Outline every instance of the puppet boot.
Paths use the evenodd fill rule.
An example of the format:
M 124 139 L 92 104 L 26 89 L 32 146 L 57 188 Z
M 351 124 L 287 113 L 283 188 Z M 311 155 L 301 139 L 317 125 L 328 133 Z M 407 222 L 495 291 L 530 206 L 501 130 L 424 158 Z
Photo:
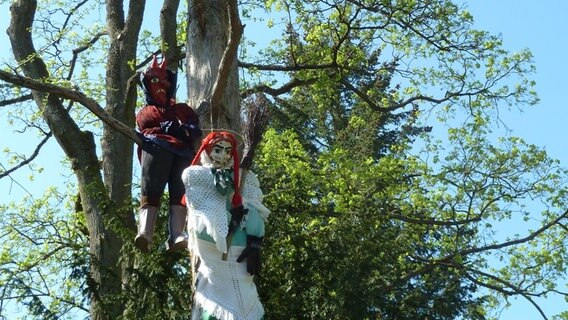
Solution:
M 146 205 L 139 209 L 138 233 L 135 239 L 135 245 L 138 249 L 144 253 L 148 253 L 150 250 L 150 246 L 151 244 L 157 217 L 158 213 L 158 208 L 153 206 Z
M 169 237 L 166 243 L 166 251 L 176 251 L 181 250 L 187 248 L 188 242 L 187 236 L 184 233 L 184 229 L 186 225 L 187 209 L 185 206 L 177 205 L 171 205 L 169 213 Z

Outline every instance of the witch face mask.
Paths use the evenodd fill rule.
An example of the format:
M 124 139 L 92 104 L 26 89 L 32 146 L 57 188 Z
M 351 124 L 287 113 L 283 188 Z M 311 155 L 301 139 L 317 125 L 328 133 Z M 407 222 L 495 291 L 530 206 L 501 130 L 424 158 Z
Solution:
M 232 155 L 232 146 L 230 142 L 226 141 L 219 141 L 212 147 L 209 156 L 211 158 L 213 166 L 216 168 L 226 168 L 231 165 Z

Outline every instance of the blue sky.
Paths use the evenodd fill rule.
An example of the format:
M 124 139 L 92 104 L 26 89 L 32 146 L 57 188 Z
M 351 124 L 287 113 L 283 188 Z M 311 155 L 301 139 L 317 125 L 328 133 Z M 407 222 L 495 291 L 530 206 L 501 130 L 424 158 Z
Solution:
M 514 135 L 525 138 L 529 143 L 545 147 L 552 157 L 561 160 L 564 166 L 568 166 L 568 143 L 567 136 L 564 130 L 568 116 L 568 107 L 566 103 L 565 94 L 567 89 L 565 77 L 568 73 L 567 51 L 568 47 L 568 1 L 558 0 L 537 2 L 526 0 L 501 0 L 495 1 L 480 0 L 476 1 L 466 1 L 471 12 L 475 18 L 475 27 L 502 35 L 505 48 L 511 51 L 518 51 L 528 47 L 533 53 L 537 71 L 534 77 L 536 81 L 536 90 L 541 100 L 537 106 L 527 109 L 523 113 L 513 112 L 505 114 L 505 121 L 514 131 Z
M 533 53 L 537 71 L 533 78 L 536 82 L 536 89 L 541 100 L 539 104 L 522 112 L 514 111 L 501 113 L 502 118 L 511 130 L 513 135 L 522 137 L 528 142 L 545 148 L 551 157 L 559 159 L 564 167 L 568 167 L 568 136 L 563 129 L 568 125 L 568 106 L 564 97 L 567 91 L 565 78 L 568 73 L 567 53 L 568 49 L 568 1 L 564 0 L 533 1 L 527 0 L 474 0 L 464 1 L 475 18 L 475 27 L 496 34 L 502 34 L 504 47 L 510 51 L 519 51 L 528 47 Z M 37 178 L 33 186 L 26 186 L 30 192 L 42 192 L 45 187 L 63 178 L 53 168 L 59 166 L 60 152 L 56 142 L 52 140 L 38 160 L 45 168 L 46 172 Z M 512 301 L 514 306 L 502 312 L 500 320 L 522 320 L 541 319 L 536 310 L 524 300 Z M 7 49 L 9 41 L 5 32 L 9 21 L 8 5 L 4 3 L 0 5 L 3 19 L 0 19 L 0 43 L 4 44 L 0 51 L 0 65 L 4 61 L 13 59 Z M 0 193 L 3 197 L 2 201 L 8 198 L 13 200 L 23 196 L 25 192 L 14 183 L 7 179 L 1 179 L 0 184 Z M 540 300 L 548 317 L 568 309 L 568 304 L 560 299 Z M 0 142 L 0 150 L 7 146 L 14 147 L 24 145 L 28 142 L 16 140 L 17 134 L 12 137 L 4 135 Z M 14 176 L 18 182 L 25 183 L 29 172 L 21 172 Z M 6 113 L 0 109 L 0 122 Z M 30 149 L 20 151 L 28 155 L 32 151 Z M 250 32 L 254 28 L 247 27 L 244 32 Z M 158 9 L 147 11 L 157 13 Z M 559 288 L 567 292 L 568 288 Z
M 536 90 L 540 99 L 540 103 L 521 112 L 517 111 L 505 112 L 501 114 L 504 121 L 512 131 L 512 135 L 522 137 L 528 142 L 545 148 L 551 157 L 560 160 L 563 167 L 568 167 L 568 136 L 565 131 L 568 118 L 568 105 L 565 98 L 567 90 L 565 77 L 568 73 L 567 51 L 568 47 L 568 1 L 562 0 L 541 1 L 517 0 L 499 0 L 495 1 L 483 0 L 465 1 L 475 20 L 475 28 L 502 35 L 504 47 L 513 52 L 528 48 L 532 51 L 537 71 L 533 78 L 536 82 Z M 529 320 L 542 318 L 535 308 L 523 299 L 511 300 L 513 306 L 501 313 L 500 320 Z M 568 310 L 568 303 L 559 298 L 539 299 L 544 311 L 549 318 L 553 315 Z M 565 293 L 568 288 L 559 288 Z

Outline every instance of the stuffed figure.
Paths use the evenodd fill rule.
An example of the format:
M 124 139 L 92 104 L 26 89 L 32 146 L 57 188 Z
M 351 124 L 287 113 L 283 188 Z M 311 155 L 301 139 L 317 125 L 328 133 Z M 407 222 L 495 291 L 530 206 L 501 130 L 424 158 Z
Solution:
M 165 58 L 159 65 L 155 56 L 150 66 L 141 76 L 139 84 L 143 90 L 146 98 L 146 103 L 141 110 L 137 113 L 136 120 L 140 135 L 144 141 L 143 146 L 138 148 L 138 156 L 142 167 L 141 180 L 141 194 L 138 225 L 138 233 L 135 239 L 135 246 L 143 252 L 149 252 L 160 205 L 161 198 L 167 184 L 169 195 L 169 236 L 165 246 L 168 252 L 187 248 L 187 237 L 184 233 L 187 215 L 187 210 L 182 200 L 185 190 L 181 177 L 183 170 L 188 167 L 195 154 L 193 146 L 200 139 L 202 134 L 200 129 L 198 116 L 190 106 L 184 103 L 176 103 L 174 99 L 176 88 L 176 74 L 166 68 L 167 64 Z
M 260 251 L 267 221 L 270 211 L 262 204 L 263 196 L 257 177 L 253 172 L 239 169 L 238 145 L 234 135 L 226 131 L 216 131 L 209 134 L 204 140 L 191 165 L 184 170 L 182 177 L 186 190 L 186 198 L 188 210 L 188 230 L 190 235 L 189 248 L 192 254 L 199 259 L 199 266 L 196 275 L 193 319 L 262 319 L 264 310 L 259 298 L 253 276 L 258 275 L 261 269 Z

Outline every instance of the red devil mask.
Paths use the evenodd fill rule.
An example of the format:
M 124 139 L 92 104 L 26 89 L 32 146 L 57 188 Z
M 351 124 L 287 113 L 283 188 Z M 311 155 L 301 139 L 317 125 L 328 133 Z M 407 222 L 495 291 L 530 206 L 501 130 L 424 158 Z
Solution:
M 163 60 L 159 65 L 156 56 L 154 56 L 151 64 L 146 71 L 141 74 L 141 85 L 146 96 L 147 103 L 161 106 L 165 106 L 169 105 L 170 100 L 174 98 L 176 79 L 176 75 L 171 71 L 167 69 L 167 62 L 165 58 Z

